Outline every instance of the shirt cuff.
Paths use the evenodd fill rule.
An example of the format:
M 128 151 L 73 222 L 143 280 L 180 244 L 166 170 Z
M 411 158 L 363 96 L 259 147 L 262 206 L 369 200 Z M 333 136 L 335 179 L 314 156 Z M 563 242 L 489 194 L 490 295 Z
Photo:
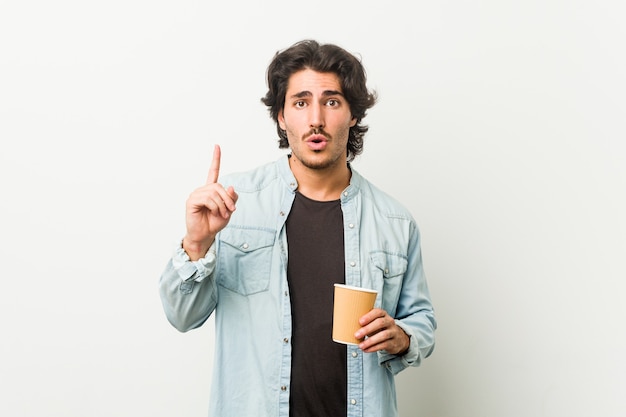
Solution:
M 215 268 L 216 259 L 215 246 L 215 241 L 211 246 L 204 257 L 196 261 L 191 261 L 188 255 L 182 247 L 182 242 L 179 242 L 172 257 L 172 264 L 175 270 L 184 282 L 190 281 L 201 282 L 213 272 Z
M 400 321 L 396 320 L 396 324 L 404 330 L 409 336 L 410 345 L 407 351 L 402 356 L 391 354 L 385 351 L 377 351 L 379 364 L 386 367 L 394 376 L 407 367 L 414 366 L 419 362 L 419 347 L 416 338 L 412 334 L 410 328 Z

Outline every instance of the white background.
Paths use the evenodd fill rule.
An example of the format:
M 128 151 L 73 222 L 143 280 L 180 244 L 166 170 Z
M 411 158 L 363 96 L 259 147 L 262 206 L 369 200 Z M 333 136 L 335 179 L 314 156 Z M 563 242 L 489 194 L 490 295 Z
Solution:
M 158 297 L 157 280 L 175 243 L 184 233 L 184 201 L 190 192 L 204 181 L 215 142 L 223 146 L 222 170 L 228 172 L 251 168 L 284 154 L 277 149 L 274 127 L 259 99 L 265 92 L 265 68 L 276 51 L 306 37 L 338 44 L 363 57 L 371 86 L 381 98 L 365 120 L 371 125 L 364 153 L 353 165 L 370 180 L 401 200 L 414 214 L 422 230 L 425 266 L 439 322 L 436 351 L 420 368 L 407 370 L 397 378 L 403 417 L 555 417 L 622 416 L 626 407 L 626 348 L 624 295 L 626 272 L 626 157 L 624 149 L 626 112 L 625 9 L 622 2 L 573 0 L 392 2 L 373 1 L 245 2 L 113 0 L 106 1 L 4 1 L 0 7 L 0 238 L 1 274 L 0 416 L 206 416 L 212 359 L 213 324 L 183 335 L 167 324 Z

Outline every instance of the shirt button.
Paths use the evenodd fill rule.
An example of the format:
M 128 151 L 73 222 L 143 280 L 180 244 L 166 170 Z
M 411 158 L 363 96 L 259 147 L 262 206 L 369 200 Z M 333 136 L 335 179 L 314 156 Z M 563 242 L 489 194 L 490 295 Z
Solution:
M 348 192 L 346 190 L 343 194 L 344 196 L 348 196 Z
M 282 211 L 280 211 L 279 215 L 282 217 L 286 214 Z
M 356 405 L 357 401 L 354 399 L 353 399 L 350 401 L 351 405 Z
M 358 356 L 358 353 L 355 351 L 352 352 L 352 357 L 355 358 Z
M 288 343 L 289 339 L 288 338 L 284 338 L 283 341 L 285 344 Z
M 387 276 L 389 273 L 389 269 L 385 268 L 384 272 Z
M 284 294 L 286 296 L 288 296 L 288 291 L 285 291 Z
M 285 386 L 281 386 L 281 391 L 286 391 L 287 389 L 287 387 Z
M 351 260 L 350 265 L 351 267 L 355 267 L 356 266 L 356 262 L 352 261 Z
M 242 245 L 243 249 L 248 249 L 249 247 L 250 246 L 246 243 L 245 243 Z
M 350 223 L 349 226 L 349 228 L 352 228 L 350 229 L 354 228 L 354 224 Z

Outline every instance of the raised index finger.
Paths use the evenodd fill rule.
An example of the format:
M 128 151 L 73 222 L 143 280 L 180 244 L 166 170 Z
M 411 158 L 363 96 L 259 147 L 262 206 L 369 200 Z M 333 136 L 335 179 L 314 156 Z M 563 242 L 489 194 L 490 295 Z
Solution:
M 218 179 L 219 175 L 220 165 L 221 154 L 221 150 L 219 145 L 215 145 L 214 149 L 212 162 L 209 170 L 206 183 L 209 184 L 216 183 Z

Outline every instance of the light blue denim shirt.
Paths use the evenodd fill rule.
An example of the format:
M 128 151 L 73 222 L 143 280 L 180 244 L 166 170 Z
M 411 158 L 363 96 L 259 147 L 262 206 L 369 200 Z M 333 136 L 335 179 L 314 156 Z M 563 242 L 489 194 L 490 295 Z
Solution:
M 291 344 L 292 320 L 289 289 L 286 276 L 288 251 L 285 225 L 298 185 L 289 167 L 288 156 L 247 173 L 225 176 L 219 180 L 225 186 L 232 185 L 240 197 L 228 227 L 221 231 L 205 258 L 192 263 L 181 248 L 176 251 L 160 278 L 160 294 L 166 316 L 173 326 L 183 332 L 199 327 L 215 312 L 216 341 L 209 415 L 213 417 L 288 417 L 291 361 Z M 341 195 L 345 239 L 345 282 L 349 285 L 375 289 L 378 293 L 375 306 L 383 308 L 410 337 L 410 349 L 400 357 L 384 352 L 364 353 L 356 345 L 347 347 L 347 417 L 393 417 L 398 415 L 393 375 L 410 366 L 416 366 L 433 351 L 436 323 L 422 264 L 419 231 L 410 213 L 397 202 L 375 187 L 352 169 L 351 182 Z M 315 341 L 311 340 L 311 349 L 315 349 Z

